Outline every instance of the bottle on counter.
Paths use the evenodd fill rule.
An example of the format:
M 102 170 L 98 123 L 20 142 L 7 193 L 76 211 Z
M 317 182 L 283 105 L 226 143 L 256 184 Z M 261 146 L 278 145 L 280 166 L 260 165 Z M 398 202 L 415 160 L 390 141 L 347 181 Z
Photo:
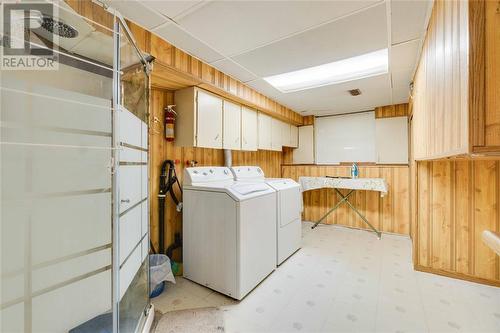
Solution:
M 357 163 L 353 163 L 351 169 L 351 178 L 354 179 L 358 178 L 359 176 L 359 169 Z

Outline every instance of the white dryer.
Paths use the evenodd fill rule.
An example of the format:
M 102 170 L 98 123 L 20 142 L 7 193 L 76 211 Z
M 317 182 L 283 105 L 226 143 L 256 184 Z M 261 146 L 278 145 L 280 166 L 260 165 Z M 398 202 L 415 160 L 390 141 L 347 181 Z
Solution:
M 302 196 L 299 184 L 292 179 L 282 178 L 266 178 L 262 169 L 257 166 L 239 166 L 230 168 L 237 182 L 244 183 L 265 183 L 277 190 L 276 204 L 277 208 L 276 224 L 277 234 L 277 255 L 276 260 L 278 266 L 301 247 L 302 230 L 301 223 Z
M 276 229 L 275 225 L 276 211 L 276 191 L 270 186 L 264 183 L 256 184 L 245 184 L 235 182 L 230 169 L 225 167 L 195 167 L 185 169 L 183 187 L 183 249 L 184 277 L 236 299 L 241 299 L 248 293 L 276 268 Z

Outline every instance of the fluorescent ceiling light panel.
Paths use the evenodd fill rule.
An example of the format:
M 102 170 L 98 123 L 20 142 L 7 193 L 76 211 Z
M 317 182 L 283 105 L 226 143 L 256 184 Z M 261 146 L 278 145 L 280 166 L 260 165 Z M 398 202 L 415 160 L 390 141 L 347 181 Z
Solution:
M 292 92 L 345 82 L 387 73 L 388 71 L 388 49 L 383 49 L 358 56 L 345 59 L 334 62 L 290 72 L 267 77 L 263 79 L 277 89 L 284 93 Z

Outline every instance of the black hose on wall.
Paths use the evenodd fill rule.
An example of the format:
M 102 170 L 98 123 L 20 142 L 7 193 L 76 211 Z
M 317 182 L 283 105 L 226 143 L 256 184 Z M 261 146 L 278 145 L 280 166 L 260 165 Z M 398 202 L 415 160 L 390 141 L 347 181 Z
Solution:
M 174 243 L 165 251 L 165 241 L 164 237 L 165 233 L 165 200 L 168 192 L 170 194 L 179 212 L 182 210 L 182 204 L 178 199 L 173 189 L 174 185 L 177 184 L 182 194 L 182 188 L 176 174 L 175 163 L 173 160 L 165 160 L 162 164 L 160 176 L 160 180 L 158 197 L 159 205 L 159 246 L 158 253 L 164 254 L 165 252 L 171 258 L 172 251 L 177 248 L 182 246 L 182 241 L 179 233 L 174 234 Z M 168 174 L 167 171 L 167 166 L 168 168 Z

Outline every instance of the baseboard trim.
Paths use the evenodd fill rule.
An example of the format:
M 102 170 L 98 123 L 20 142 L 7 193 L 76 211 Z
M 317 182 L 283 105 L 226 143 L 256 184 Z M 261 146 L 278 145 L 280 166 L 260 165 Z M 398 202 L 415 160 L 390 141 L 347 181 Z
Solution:
M 438 269 L 431 268 L 419 265 L 414 265 L 415 270 L 427 273 L 435 274 L 447 277 L 459 279 L 477 283 L 482 284 L 498 287 L 500 287 L 500 280 L 492 280 L 468 275 L 460 273 L 446 271 Z
M 325 223 L 321 222 L 319 225 L 329 226 L 345 228 L 356 230 L 365 231 L 367 231 L 376 234 L 370 228 L 366 227 L 366 228 L 362 227 L 358 227 L 341 224 L 335 223 Z M 405 234 L 386 231 L 379 230 L 382 234 L 396 236 L 400 236 L 406 238 L 411 239 L 411 236 L 409 234 Z M 313 224 L 317 222 L 314 221 L 302 220 L 302 222 L 308 222 Z

